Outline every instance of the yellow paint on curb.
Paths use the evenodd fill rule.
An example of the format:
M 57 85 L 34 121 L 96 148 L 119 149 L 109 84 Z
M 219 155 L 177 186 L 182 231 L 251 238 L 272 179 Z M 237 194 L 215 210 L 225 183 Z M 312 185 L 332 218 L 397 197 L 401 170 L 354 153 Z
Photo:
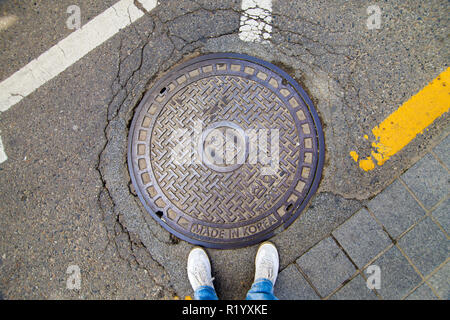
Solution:
M 183 300 L 193 300 L 191 296 L 185 296 L 185 299 Z M 180 297 L 176 296 L 175 297 L 174 295 L 173 300 L 180 300 Z
M 374 169 L 375 167 L 375 165 L 370 156 L 368 158 L 360 160 L 359 164 L 360 168 L 364 170 L 365 171 L 369 171 Z
M 357 161 L 358 163 L 358 158 L 359 158 L 358 154 L 354 151 L 352 151 L 351 150 L 350 155 L 356 163 Z
M 374 159 L 380 167 L 392 156 L 402 149 L 420 133 L 420 134 L 436 119 L 449 110 L 450 104 L 450 68 L 448 68 L 418 93 L 412 97 L 377 126 L 372 129 L 372 133 L 375 138 L 371 145 L 373 149 L 370 156 L 365 159 L 359 160 L 359 167 L 365 171 L 369 171 L 375 168 Z M 350 155 L 355 162 L 358 162 L 359 156 L 355 151 L 351 151 Z M 367 140 L 368 136 L 363 136 Z

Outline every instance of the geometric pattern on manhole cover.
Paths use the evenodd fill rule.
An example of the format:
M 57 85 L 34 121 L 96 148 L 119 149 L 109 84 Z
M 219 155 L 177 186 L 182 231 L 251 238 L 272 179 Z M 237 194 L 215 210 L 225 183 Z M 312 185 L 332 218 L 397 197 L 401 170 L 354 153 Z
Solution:
M 225 249 L 247 246 L 267 239 L 285 228 L 296 219 L 318 187 L 324 160 L 324 142 L 320 121 L 311 101 L 302 88 L 286 73 L 272 64 L 250 56 L 229 53 L 205 55 L 186 62 L 159 80 L 146 94 L 135 113 L 129 135 L 128 164 L 132 182 L 145 209 L 166 229 L 178 237 L 191 243 L 208 247 Z

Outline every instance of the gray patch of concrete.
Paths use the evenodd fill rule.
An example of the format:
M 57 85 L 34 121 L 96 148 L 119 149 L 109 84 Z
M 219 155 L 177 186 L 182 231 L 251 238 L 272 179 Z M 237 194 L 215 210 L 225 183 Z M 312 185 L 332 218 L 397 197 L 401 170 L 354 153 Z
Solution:
M 327 163 L 319 193 L 311 202 L 311 207 L 301 215 L 294 224 L 273 239 L 280 249 L 282 267 L 286 266 L 326 236 L 361 207 L 363 202 L 343 198 L 366 199 L 380 190 L 411 161 L 408 155 L 374 172 L 364 174 L 349 157 L 350 149 L 363 146 L 362 136 L 398 106 L 407 94 L 377 100 L 384 108 L 366 104 L 389 86 L 391 96 L 398 91 L 411 93 L 405 81 L 400 81 L 407 71 L 414 72 L 414 68 L 401 69 L 405 64 L 404 57 L 392 58 L 391 53 L 404 43 L 388 41 L 382 31 L 377 34 L 369 34 L 365 28 L 365 10 L 357 3 L 341 3 L 330 6 L 319 5 L 313 2 L 281 4 L 274 9 L 274 30 L 270 45 L 241 42 L 237 34 L 239 10 L 235 3 L 222 3 L 219 11 L 193 1 L 177 1 L 176 10 L 157 10 L 151 14 L 155 22 L 155 29 L 147 44 L 136 50 L 141 52 L 140 58 L 133 62 L 132 56 L 120 61 L 118 79 L 114 85 L 118 93 L 109 106 L 109 120 L 106 134 L 108 141 L 102 154 L 99 166 L 108 196 L 113 220 L 118 219 L 130 239 L 136 237 L 148 251 L 152 260 L 163 268 L 170 278 L 166 285 L 174 288 L 177 295 L 192 295 L 185 269 L 186 258 L 191 246 L 185 242 L 177 242 L 153 220 L 130 190 L 126 161 L 128 130 L 134 110 L 143 94 L 156 78 L 183 59 L 195 53 L 236 52 L 252 55 L 281 66 L 299 81 L 310 94 L 322 118 L 326 133 Z M 236 299 L 243 298 L 253 279 L 253 262 L 256 246 L 231 251 L 209 250 L 218 293 L 221 298 Z M 444 64 L 442 57 L 436 56 L 433 64 L 413 79 L 421 86 L 432 79 Z M 386 33 L 398 40 L 404 36 L 391 31 L 391 25 L 400 23 L 399 18 L 386 19 Z M 372 59 L 391 61 L 388 66 L 373 65 Z M 424 36 L 429 36 L 428 31 L 435 26 L 431 23 L 423 28 Z M 136 75 L 139 80 L 128 90 L 128 85 Z M 300 12 L 309 17 L 291 16 L 292 12 Z M 373 74 L 378 83 L 366 83 Z M 131 77 L 121 75 L 129 69 L 133 71 Z M 389 17 L 396 9 L 391 8 L 386 11 Z M 173 8 L 172 1 L 164 5 Z M 382 52 L 387 47 L 391 48 L 388 53 Z M 431 132 L 442 132 L 438 127 Z M 412 58 L 408 63 L 416 64 Z M 379 44 L 374 48 L 372 41 Z M 121 90 L 127 94 L 120 95 Z
M 172 17 L 168 26 L 160 22 L 157 11 L 154 17 L 154 32 L 146 44 L 135 50 L 140 52 L 140 58 L 132 59 L 133 53 L 125 59 L 120 59 L 118 76 L 113 86 L 118 94 L 111 101 L 108 112 L 108 125 L 105 131 L 108 141 L 102 153 L 99 167 L 106 190 L 101 196 L 106 219 L 120 222 L 122 231 L 127 234 L 129 239 L 139 242 L 148 250 L 150 259 L 169 275 L 166 287 L 172 287 L 179 296 L 192 295 L 186 272 L 186 259 L 191 246 L 185 242 L 176 241 L 148 214 L 130 189 L 130 182 L 126 162 L 128 131 L 134 110 L 143 94 L 156 78 L 177 63 L 190 57 L 192 53 L 200 51 L 202 53 L 226 51 L 216 46 L 225 45 L 232 51 L 267 57 L 271 55 L 268 47 L 255 44 L 247 44 L 239 41 L 236 34 L 230 34 L 226 29 L 222 35 L 214 31 L 206 39 L 192 40 L 180 47 L 172 35 L 175 29 L 170 27 L 170 23 L 181 20 Z M 360 202 L 346 199 L 329 193 L 318 196 L 318 202 L 289 228 L 273 239 L 278 244 L 282 261 L 282 267 L 287 265 L 327 235 L 361 206 Z M 244 297 L 253 279 L 253 261 L 256 250 L 256 246 L 235 250 L 208 250 L 211 257 L 214 275 L 217 279 L 216 288 L 222 298 L 236 299 Z M 128 84 L 134 77 L 138 77 L 137 84 L 128 89 Z M 217 19 L 230 19 L 222 11 Z M 177 27 L 186 33 L 188 21 L 182 23 L 185 28 Z M 120 46 L 125 46 L 127 42 L 125 35 Z M 329 210 L 329 206 L 339 206 L 338 210 Z M 181 17 L 186 17 L 194 13 L 184 13 Z M 239 50 L 229 44 L 240 45 Z M 118 100 L 121 91 L 126 93 Z M 300 240 L 292 243 L 296 237 Z M 119 237 L 117 232 L 113 237 Z M 191 49 L 198 46 L 197 50 Z

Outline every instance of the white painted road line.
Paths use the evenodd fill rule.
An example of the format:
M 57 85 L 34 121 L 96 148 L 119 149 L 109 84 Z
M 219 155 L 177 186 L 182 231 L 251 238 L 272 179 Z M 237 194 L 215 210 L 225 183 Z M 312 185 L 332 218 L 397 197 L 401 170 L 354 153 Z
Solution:
M 4 151 L 3 144 L 1 139 L 1 135 L 0 137 L 0 163 L 1 163 L 7 160 L 8 159 L 6 153 Z
M 122 29 L 128 26 L 144 15 L 144 12 L 136 7 L 133 0 L 121 0 L 114 5 L 103 12 L 81 28 L 75 31 L 37 58 L 5 80 L 0 83 L 0 112 L 4 112 L 41 86 L 58 75 L 87 54 L 113 36 Z M 152 10 L 157 4 L 157 0 L 140 0 L 144 8 L 148 11 Z
M 240 23 L 239 36 L 241 40 L 249 42 L 258 42 L 267 43 L 271 36 L 272 28 L 271 24 L 272 20 L 272 0 L 242 0 L 241 8 L 244 12 L 240 19 Z
M 114 5 L 103 12 L 88 23 L 72 33 L 67 37 L 35 59 L 18 71 L 0 83 L 0 113 L 4 112 L 50 80 L 58 75 L 83 57 L 91 51 L 109 39 L 121 30 L 133 23 L 146 14 L 135 5 L 133 0 L 121 0 Z M 157 0 L 138 0 L 146 11 L 149 12 L 157 6 Z M 0 163 L 4 162 L 7 158 L 0 139 Z

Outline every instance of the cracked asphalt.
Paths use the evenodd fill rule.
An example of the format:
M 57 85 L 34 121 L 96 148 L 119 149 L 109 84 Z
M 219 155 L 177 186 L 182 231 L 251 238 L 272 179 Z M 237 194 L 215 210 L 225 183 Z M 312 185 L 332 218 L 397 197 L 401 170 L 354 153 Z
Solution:
M 281 270 L 294 261 L 362 207 L 436 145 L 449 131 L 448 115 L 441 117 L 386 164 L 370 172 L 362 171 L 348 154 L 357 147 L 362 157 L 370 155 L 370 145 L 363 136 L 448 67 L 450 43 L 448 39 L 448 1 L 386 1 L 378 3 L 383 11 L 380 30 L 368 30 L 366 25 L 368 1 L 273 1 L 271 38 L 264 43 L 242 41 L 239 36 L 241 1 L 160 1 L 156 8 L 120 32 L 0 116 L 1 136 L 8 160 L 0 164 L 0 295 L 5 299 L 170 299 L 192 295 L 185 271 L 186 259 L 191 245 L 172 236 L 147 215 L 132 187 L 127 166 L 127 137 L 134 111 L 145 93 L 159 77 L 181 62 L 201 54 L 219 52 L 245 53 L 268 61 L 284 69 L 305 88 L 317 108 L 324 127 L 326 149 L 325 166 L 319 189 L 308 207 L 290 227 L 272 238 L 280 250 Z M 113 5 L 116 1 L 31 1 L 1 0 L 0 15 L 16 15 L 19 22 L 1 31 L 0 77 L 2 81 L 74 31 L 66 28 L 67 6 L 75 4 L 81 7 L 82 25 Z M 227 299 L 243 298 L 253 279 L 253 261 L 257 246 L 234 250 L 209 250 L 219 297 Z M 81 290 L 68 290 L 66 269 L 71 265 L 79 265 L 81 272 Z

